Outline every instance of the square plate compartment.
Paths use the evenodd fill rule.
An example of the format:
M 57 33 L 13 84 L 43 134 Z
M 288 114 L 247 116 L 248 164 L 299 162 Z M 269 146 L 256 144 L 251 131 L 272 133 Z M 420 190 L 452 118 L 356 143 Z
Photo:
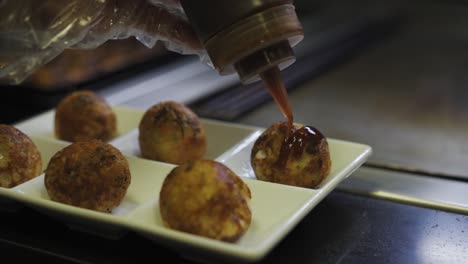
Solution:
M 211 120 L 201 119 L 206 131 L 208 143 L 207 158 L 222 162 L 244 179 L 252 193 L 251 209 L 253 216 L 251 225 L 245 235 L 235 243 L 227 243 L 169 229 L 163 226 L 160 218 L 158 200 L 160 188 L 165 177 L 176 165 L 147 160 L 140 158 L 137 137 L 138 133 L 137 126 L 145 110 L 114 106 L 118 123 L 118 135 L 110 142 L 127 156 L 132 176 L 132 182 L 122 203 L 110 214 L 102 213 L 58 203 L 50 200 L 45 189 L 43 175 L 11 189 L 0 189 L 0 197 L 26 205 L 53 216 L 73 225 L 83 225 L 85 230 L 112 238 L 115 231 L 131 230 L 159 243 L 172 248 L 187 257 L 201 259 L 213 259 L 222 258 L 226 260 L 250 262 L 260 260 L 306 215 L 343 180 L 364 163 L 371 153 L 371 147 L 361 144 L 332 139 L 328 138 L 332 163 L 331 173 L 317 189 L 308 189 L 257 181 L 250 165 L 250 151 L 256 139 L 264 129 Z M 53 110 L 16 125 L 21 130 L 32 138 L 41 152 L 45 167 L 53 154 L 70 143 L 56 139 L 53 134 Z

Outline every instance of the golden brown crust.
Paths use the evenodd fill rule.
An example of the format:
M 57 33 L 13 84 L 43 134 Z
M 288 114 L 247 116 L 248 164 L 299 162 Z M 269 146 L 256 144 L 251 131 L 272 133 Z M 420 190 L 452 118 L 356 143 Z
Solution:
M 331 166 L 331 161 L 327 139 L 323 137 L 319 131 L 312 128 L 320 136 L 312 140 L 305 140 L 294 149 L 286 153 L 283 144 L 288 134 L 287 122 L 277 122 L 264 131 L 261 136 L 257 139 L 252 149 L 251 156 L 251 164 L 258 179 L 266 181 L 308 188 L 314 188 L 318 186 L 330 172 Z M 301 124 L 295 123 L 293 131 L 297 131 L 305 126 Z
M 84 90 L 72 93 L 63 99 L 57 106 L 55 114 L 55 135 L 60 139 L 72 142 L 83 140 L 98 139 L 104 141 L 112 139 L 116 132 L 116 117 L 111 107 L 107 104 L 105 100 L 93 92 Z
M 141 154 L 144 158 L 165 162 L 176 164 L 181 164 L 186 161 L 191 160 L 202 159 L 206 152 L 206 137 L 204 129 L 197 115 L 184 105 L 171 101 L 156 104 L 147 110 L 140 122 L 139 127 L 139 143 Z
M 165 224 L 169 227 L 178 230 L 223 241 L 233 242 L 239 239 L 247 230 L 250 225 L 252 215 L 249 206 L 251 196 L 250 189 L 237 175 L 224 165 L 218 162 L 209 160 L 198 160 L 184 163 L 171 171 L 166 178 L 160 192 L 160 213 Z
M 96 140 L 90 140 L 73 143 L 55 154 L 50 161 L 48 166 L 45 171 L 45 186 L 51 199 L 55 201 L 76 206 L 104 212 L 111 212 L 113 208 L 119 205 L 124 197 L 131 181 L 131 177 L 128 163 L 126 159 L 119 150 L 109 144 Z
M 40 175 L 42 168 L 42 164 L 40 152 L 30 138 L 19 130 L 12 126 L 0 124 L 0 187 L 11 188 L 23 183 Z

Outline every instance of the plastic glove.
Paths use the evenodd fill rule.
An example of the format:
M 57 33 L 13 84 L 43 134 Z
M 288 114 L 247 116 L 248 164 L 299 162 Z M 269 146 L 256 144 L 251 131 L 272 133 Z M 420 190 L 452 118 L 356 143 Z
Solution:
M 158 40 L 163 41 L 167 49 L 183 54 L 202 54 L 202 47 L 194 32 L 188 22 L 177 0 L 29 0 L 0 0 L 0 78 L 12 84 L 20 83 L 39 67 L 43 65 L 61 53 L 64 49 L 71 48 L 92 49 L 110 39 L 120 39 L 134 36 L 141 42 L 149 47 L 153 47 Z

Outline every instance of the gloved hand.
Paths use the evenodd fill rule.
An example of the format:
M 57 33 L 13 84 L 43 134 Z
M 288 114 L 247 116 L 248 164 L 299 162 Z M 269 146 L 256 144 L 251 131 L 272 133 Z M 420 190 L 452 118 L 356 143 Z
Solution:
M 153 47 L 158 40 L 163 41 L 167 49 L 183 54 L 201 54 L 202 46 L 188 22 L 177 0 L 32 0 L 0 0 L 0 79 L 17 85 L 38 68 L 60 54 L 64 49 L 71 48 L 92 49 L 110 39 L 120 39 L 134 36 L 141 42 L 149 47 Z

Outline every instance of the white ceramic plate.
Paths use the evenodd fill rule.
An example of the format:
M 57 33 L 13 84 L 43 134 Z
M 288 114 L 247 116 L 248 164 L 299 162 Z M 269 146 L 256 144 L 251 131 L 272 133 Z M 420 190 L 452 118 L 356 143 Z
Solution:
M 131 184 L 123 201 L 111 214 L 102 213 L 58 203 L 50 200 L 44 185 L 44 176 L 40 175 L 34 179 L 10 189 L 0 188 L 0 198 L 34 208 L 44 213 L 62 220 L 71 226 L 83 230 L 112 238 L 127 230 L 132 230 L 161 244 L 172 248 L 187 257 L 208 260 L 219 258 L 247 262 L 258 261 L 268 253 L 306 215 L 343 180 L 364 163 L 371 153 L 371 148 L 366 145 L 332 139 L 328 139 L 332 162 L 331 173 L 318 189 L 307 189 L 259 181 L 255 179 L 250 163 L 250 153 L 253 143 L 264 129 L 260 128 L 202 119 L 207 134 L 208 144 L 207 158 L 222 162 L 242 177 L 250 188 L 252 194 L 251 209 L 253 216 L 251 225 L 245 235 L 235 243 L 227 243 L 169 229 L 163 226 L 159 213 L 158 196 L 164 178 L 175 165 L 147 160 L 140 157 L 137 138 L 138 134 L 137 125 L 145 111 L 115 106 L 118 123 L 118 136 L 110 142 L 128 157 L 132 178 Z M 44 168 L 53 154 L 70 143 L 55 139 L 53 133 L 53 110 L 16 125 L 21 130 L 32 138 L 41 152 Z

